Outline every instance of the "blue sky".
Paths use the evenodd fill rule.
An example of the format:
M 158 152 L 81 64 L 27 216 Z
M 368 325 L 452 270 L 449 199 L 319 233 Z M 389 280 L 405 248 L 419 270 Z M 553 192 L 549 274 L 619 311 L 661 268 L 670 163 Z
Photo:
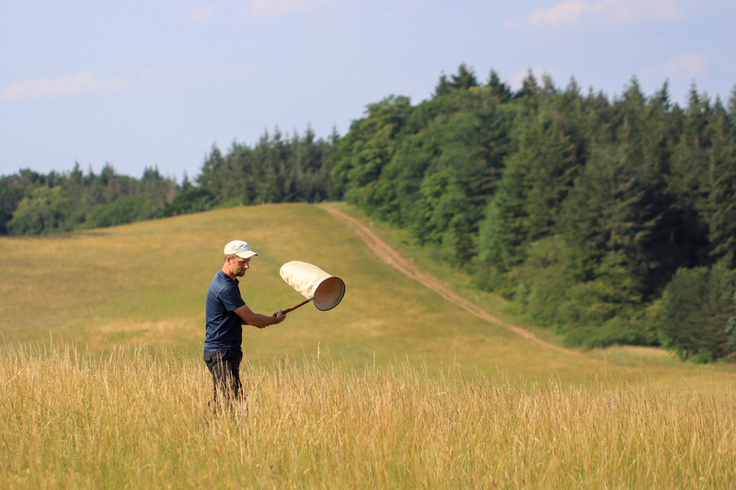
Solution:
M 40 172 L 67 171 L 77 163 L 98 173 L 107 161 L 120 173 L 140 178 L 145 167 L 157 166 L 162 173 L 180 181 L 184 173 L 196 177 L 213 143 L 226 151 L 235 140 L 252 146 L 265 131 L 302 134 L 310 125 L 319 137 L 328 137 L 334 128 L 344 135 L 352 121 L 362 116 L 366 105 L 392 94 L 410 96 L 414 105 L 430 97 L 441 73 L 454 74 L 461 62 L 473 68 L 481 82 L 487 80 L 491 68 L 516 89 L 530 68 L 538 77 L 546 71 L 560 88 L 573 77 L 586 92 L 590 86 L 611 96 L 620 95 L 635 74 L 649 96 L 668 79 L 673 102 L 683 103 L 694 80 L 699 91 L 728 100 L 736 83 L 736 2 L 723 0 L 582 0 L 507 2 L 471 0 L 264 0 L 177 2 L 168 0 L 119 2 L 0 0 L 0 175 L 8 175 L 26 167 Z

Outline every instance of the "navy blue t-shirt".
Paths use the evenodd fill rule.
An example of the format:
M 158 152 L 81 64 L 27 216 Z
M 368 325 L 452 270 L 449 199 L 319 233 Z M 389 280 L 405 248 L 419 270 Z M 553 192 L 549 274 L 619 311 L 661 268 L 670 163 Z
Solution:
M 236 350 L 240 351 L 242 340 L 242 319 L 233 311 L 245 304 L 241 296 L 237 280 L 230 279 L 221 269 L 214 277 L 208 291 L 206 302 L 206 336 L 204 349 L 208 351 Z

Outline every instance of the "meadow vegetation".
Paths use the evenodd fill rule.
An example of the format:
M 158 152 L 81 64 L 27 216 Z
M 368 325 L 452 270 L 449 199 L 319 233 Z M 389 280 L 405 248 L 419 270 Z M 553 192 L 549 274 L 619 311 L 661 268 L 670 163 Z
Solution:
M 0 348 L 0 487 L 9 488 L 496 488 L 729 488 L 736 479 L 736 400 L 731 391 L 706 395 L 694 390 L 676 392 L 656 390 L 644 383 L 614 382 L 604 377 L 591 386 L 567 384 L 554 377 L 532 383 L 500 373 L 495 379 L 464 373 L 459 366 L 449 366 L 436 376 L 429 376 L 425 366 L 396 361 L 382 366 L 351 366 L 321 356 L 293 364 L 288 358 L 267 361 L 251 360 L 242 366 L 242 374 L 249 400 L 210 416 L 207 405 L 211 392 L 211 380 L 198 361 L 162 351 L 154 354 L 141 347 L 117 347 L 102 355 L 70 347 L 29 345 Z

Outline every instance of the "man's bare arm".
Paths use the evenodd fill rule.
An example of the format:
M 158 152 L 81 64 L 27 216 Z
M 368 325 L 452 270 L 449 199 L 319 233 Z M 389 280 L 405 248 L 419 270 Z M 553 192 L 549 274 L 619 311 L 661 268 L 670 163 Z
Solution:
M 280 310 L 275 314 L 273 316 L 265 315 L 253 312 L 247 305 L 243 305 L 243 306 L 233 311 L 239 316 L 240 316 L 244 323 L 259 328 L 264 328 L 270 325 L 281 323 L 286 317 L 282 310 Z

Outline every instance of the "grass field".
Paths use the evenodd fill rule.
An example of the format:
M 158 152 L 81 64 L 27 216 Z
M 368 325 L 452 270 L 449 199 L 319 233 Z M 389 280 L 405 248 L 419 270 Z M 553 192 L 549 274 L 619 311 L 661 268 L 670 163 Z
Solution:
M 402 362 L 376 366 L 353 367 L 321 359 L 293 364 L 285 358 L 275 363 L 246 363 L 241 374 L 249 393 L 248 401 L 211 418 L 206 413 L 212 383 L 196 360 L 134 348 L 114 348 L 104 357 L 53 346 L 45 349 L 22 347 L 0 348 L 0 418 L 0 487 L 5 488 L 178 488 L 617 488 L 731 488 L 736 480 L 736 404 L 732 393 L 709 397 L 696 391 L 670 392 L 603 380 L 586 387 L 571 387 L 553 379 L 540 383 L 522 384 L 507 377 L 468 377 L 456 366 L 449 366 L 436 376 Z
M 660 350 L 620 347 L 574 355 L 547 348 L 472 315 L 376 258 L 354 232 L 317 205 L 271 205 L 237 208 L 52 237 L 0 238 L 0 419 L 0 488 L 348 488 L 474 488 L 498 486 L 541 488 L 728 488 L 736 479 L 734 366 L 682 364 Z M 207 419 L 204 414 L 212 385 L 200 355 L 204 336 L 204 297 L 212 276 L 221 266 L 224 243 L 243 238 L 259 253 L 241 284 L 244 298 L 256 312 L 271 313 L 303 299 L 279 278 L 278 268 L 287 261 L 304 259 L 345 280 L 348 291 L 338 308 L 323 313 L 308 305 L 290 314 L 284 323 L 262 330 L 245 327 L 246 362 L 241 370 L 250 394 L 247 416 L 240 406 L 233 415 Z M 465 275 L 433 260 L 404 233 L 375 223 L 370 228 L 421 267 L 479 306 L 554 343 L 557 339 L 525 318 L 509 315 L 499 298 L 472 290 Z M 354 208 L 334 205 L 368 223 Z

